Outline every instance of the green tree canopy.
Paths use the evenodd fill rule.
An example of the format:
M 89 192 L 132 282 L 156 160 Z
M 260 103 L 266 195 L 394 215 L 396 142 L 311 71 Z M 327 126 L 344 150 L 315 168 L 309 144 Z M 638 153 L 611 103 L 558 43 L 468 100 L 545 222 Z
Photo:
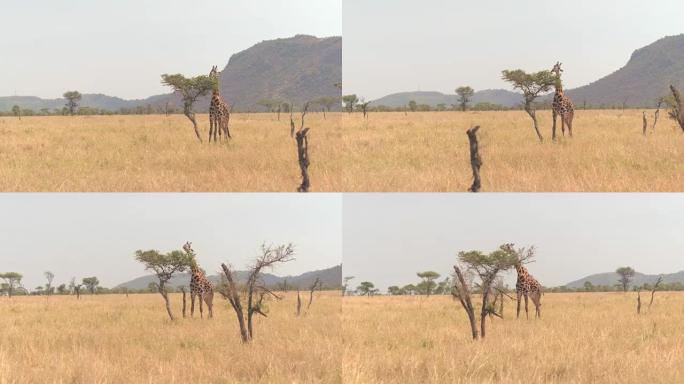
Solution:
M 72 116 L 74 115 L 79 104 L 82 98 L 82 95 L 77 91 L 68 91 L 63 94 L 63 96 L 67 101 L 66 105 L 65 105 L 67 109 L 69 114 Z
M 99 284 L 99 282 L 98 278 L 93 276 L 94 277 L 87 277 L 82 279 L 82 282 L 90 292 L 92 294 L 94 294 Z
M 429 297 L 433 290 L 436 288 L 437 284 L 435 280 L 439 278 L 440 274 L 436 272 L 432 271 L 417 272 L 417 276 L 423 280 L 419 285 L 419 286 L 424 293 Z
M 202 141 L 197 125 L 194 108 L 194 104 L 198 98 L 205 96 L 217 87 L 217 79 L 204 75 L 199 76 L 192 78 L 187 78 L 180 74 L 162 74 L 162 84 L 170 87 L 183 98 L 183 114 L 192 122 L 198 141 Z
M 351 95 L 346 95 L 342 97 L 342 100 L 345 106 L 345 108 L 349 113 L 353 112 L 359 100 L 357 96 L 358 95 L 353 94 Z
M 459 96 L 458 100 L 462 111 L 466 111 L 468 103 L 469 103 L 475 92 L 474 89 L 469 86 L 462 86 L 455 90 L 456 94 Z
M 21 282 L 23 275 L 19 273 L 15 272 L 0 273 L 0 279 L 4 280 L 6 285 L 6 289 L 10 298 L 17 288 L 21 287 Z
M 370 296 L 373 293 L 375 285 L 371 282 L 365 281 L 361 282 L 359 286 L 357 287 L 357 291 L 362 295 Z
M 543 137 L 539 131 L 538 122 L 536 118 L 536 111 L 533 104 L 536 99 L 543 93 L 548 92 L 555 83 L 556 85 L 557 77 L 550 71 L 546 70 L 534 73 L 527 73 L 520 69 L 515 70 L 506 70 L 502 71 L 502 79 L 512 84 L 514 89 L 517 89 L 523 92 L 524 102 L 524 109 L 532 119 L 534 124 L 534 128 L 540 141 L 543 141 Z
M 626 292 L 631 281 L 635 274 L 635 270 L 630 267 L 620 267 L 615 271 L 620 277 L 618 281 L 624 292 Z

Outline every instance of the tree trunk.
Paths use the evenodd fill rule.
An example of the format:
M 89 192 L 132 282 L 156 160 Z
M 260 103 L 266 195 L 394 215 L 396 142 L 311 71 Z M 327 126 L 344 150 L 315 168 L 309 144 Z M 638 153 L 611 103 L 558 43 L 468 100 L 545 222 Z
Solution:
M 192 122 L 193 126 L 197 138 L 201 143 L 202 141 L 196 120 L 195 115 L 193 112 L 185 111 L 185 116 Z
M 477 137 L 477 132 L 480 127 L 476 126 L 467 131 L 467 134 L 470 146 L 470 158 L 471 166 L 473 174 L 473 183 L 467 191 L 474 192 L 479 192 L 481 185 L 480 173 L 479 173 L 482 162 L 479 152 L 479 145 Z
M 251 341 L 250 336 L 245 325 L 244 312 L 241 304 L 239 295 L 233 279 L 232 274 L 226 265 L 222 264 L 221 266 L 228 281 L 228 288 L 227 297 L 236 314 L 238 320 L 242 342 L 247 343 Z
M 642 131 L 644 136 L 646 136 L 648 122 L 646 117 L 645 110 L 643 113 L 643 131 Z
M 536 133 L 541 143 L 542 141 L 543 143 L 543 137 L 539 130 L 538 123 L 536 116 L 536 111 L 528 104 L 525 105 L 525 110 L 532 119 L 533 121 L 533 125 Z
M 168 295 L 165 289 L 165 285 L 164 282 L 160 282 L 158 286 L 159 292 L 162 296 L 165 302 L 165 305 L 166 309 L 171 321 L 174 321 L 174 317 L 171 310 L 170 303 L 168 297 Z
M 459 291 L 457 296 L 455 292 L 452 292 L 452 295 L 456 295 L 467 314 L 471 328 L 472 336 L 474 340 L 478 340 L 478 333 L 476 321 L 474 313 L 474 309 L 472 303 L 469 290 L 468 289 L 464 278 L 460 270 L 457 266 L 453 266 L 458 280 L 455 284 L 455 288 Z
M 297 308 L 296 306 L 297 311 L 296 312 L 297 316 L 300 316 L 301 312 L 301 301 L 300 292 L 298 289 L 297 294 Z
M 186 316 L 186 293 L 185 289 L 182 289 L 182 315 L 184 319 Z
M 301 172 L 302 180 L 300 185 L 297 190 L 299 192 L 308 192 L 310 186 L 310 182 L 308 172 L 308 168 L 310 164 L 308 152 L 308 140 L 307 135 L 309 128 L 304 128 L 296 133 L 296 139 L 298 150 L 298 160 Z

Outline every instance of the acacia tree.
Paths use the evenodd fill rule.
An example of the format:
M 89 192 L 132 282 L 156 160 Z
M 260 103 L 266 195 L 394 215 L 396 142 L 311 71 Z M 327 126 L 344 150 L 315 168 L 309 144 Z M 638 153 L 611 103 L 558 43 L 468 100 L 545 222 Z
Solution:
M 349 282 L 356 277 L 354 276 L 347 276 L 343 278 L 342 296 L 343 294 L 343 297 L 346 293 L 348 289 Z
M 371 282 L 366 281 L 359 283 L 361 284 L 357 287 L 357 291 L 363 296 L 367 296 L 369 297 L 378 290 L 375 289 L 375 285 Z
M 155 284 L 158 291 L 165 301 L 165 306 L 171 322 L 175 319 L 171 310 L 166 284 L 173 276 L 176 272 L 183 272 L 189 268 L 193 260 L 190 254 L 177 250 L 164 254 L 162 254 L 155 250 L 151 250 L 145 251 L 139 250 L 135 252 L 135 259 L 145 265 L 145 269 L 154 271 L 158 278 L 159 282 Z M 182 294 L 185 296 L 184 289 Z M 185 308 L 182 313 L 185 314 Z
M 21 109 L 18 105 L 14 105 L 11 110 L 13 115 L 21 120 Z
M 468 86 L 462 86 L 455 90 L 456 94 L 459 96 L 458 100 L 460 107 L 462 111 L 466 111 L 467 106 L 474 94 L 474 89 Z
M 169 86 L 182 97 L 183 103 L 183 114 L 191 121 L 198 140 L 202 142 L 195 116 L 194 105 L 198 98 L 205 96 L 210 92 L 217 87 L 217 80 L 206 75 L 202 75 L 192 78 L 187 78 L 180 74 L 162 74 L 162 84 Z
M 264 311 L 264 300 L 267 294 L 278 300 L 282 298 L 276 294 L 265 286 L 262 280 L 262 272 L 266 269 L 274 268 L 275 264 L 287 262 L 294 260 L 294 246 L 291 244 L 275 247 L 262 245 L 262 253 L 257 258 L 249 271 L 247 281 L 242 291 L 238 287 L 231 268 L 226 263 L 221 264 L 225 280 L 218 290 L 221 295 L 230 303 L 236 314 L 240 330 L 241 339 L 243 343 L 249 343 L 254 338 L 253 323 L 254 313 L 267 317 L 267 315 Z M 242 304 L 241 294 L 245 296 L 247 305 L 246 312 Z
M 523 92 L 524 102 L 524 109 L 532 119 L 534 128 L 540 142 L 544 141 L 539 129 L 534 102 L 539 95 L 549 91 L 556 81 L 556 77 L 551 72 L 547 70 L 529 74 L 519 69 L 517 70 L 506 70 L 502 71 L 502 79 L 513 84 L 513 88 Z
M 90 292 L 92 294 L 94 294 L 99 284 L 99 279 L 98 281 L 97 277 L 92 277 L 82 278 L 82 282 Z
M 49 296 L 52 292 L 53 291 L 52 282 L 54 278 L 54 274 L 50 271 L 47 271 L 43 273 L 47 281 L 47 283 L 45 287 L 46 294 Z
M 74 115 L 82 98 L 82 95 L 77 91 L 68 91 L 63 94 L 63 96 L 67 101 L 65 105 L 69 114 L 72 116 Z
M 351 95 L 346 95 L 342 97 L 342 100 L 348 113 L 352 113 L 354 110 L 359 100 L 357 96 L 358 95 L 353 94 Z
M 427 297 L 429 297 L 433 290 L 433 289 L 437 287 L 437 283 L 434 281 L 439 278 L 440 274 L 436 272 L 432 271 L 421 272 L 417 273 L 417 276 L 423 280 L 418 287 L 423 287 Z
M 0 279 L 4 280 L 6 285 L 6 289 L 8 293 L 8 297 L 11 298 L 14 292 L 17 288 L 21 287 L 21 282 L 23 275 L 19 273 L 15 272 L 8 272 L 0 274 Z
M 512 245 L 507 244 L 488 254 L 476 250 L 464 252 L 459 252 L 458 259 L 461 266 L 455 264 L 454 269 L 455 275 L 452 295 L 459 300 L 468 315 L 473 339 L 478 339 L 477 319 L 476 319 L 471 297 L 471 293 L 475 287 L 480 288 L 482 301 L 481 305 L 479 337 L 484 338 L 486 334 L 486 317 L 492 315 L 500 317 L 490 300 L 490 294 L 499 274 L 504 271 L 514 267 L 520 258 L 518 252 L 513 249 Z M 479 282 L 468 279 L 464 273 L 463 269 L 476 277 Z
M 635 274 L 635 270 L 630 267 L 620 267 L 615 271 L 620 277 L 618 281 L 624 292 L 627 292 L 628 287 L 632 280 Z

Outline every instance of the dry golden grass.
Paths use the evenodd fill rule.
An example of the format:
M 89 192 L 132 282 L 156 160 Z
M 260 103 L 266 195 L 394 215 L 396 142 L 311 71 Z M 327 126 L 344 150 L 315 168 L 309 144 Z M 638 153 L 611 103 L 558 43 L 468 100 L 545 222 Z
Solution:
M 487 338 L 483 341 L 472 341 L 466 315 L 458 303 L 447 296 L 431 297 L 347 297 L 343 299 L 343 318 L 344 350 L 343 379 L 346 384 L 363 383 L 671 383 L 681 382 L 684 375 L 684 334 L 681 323 L 684 316 L 684 293 L 658 292 L 651 311 L 637 317 L 635 293 L 609 293 L 547 294 L 542 298 L 542 320 L 533 320 L 515 319 L 515 303 L 507 300 L 503 320 L 488 321 Z
M 290 137 L 289 115 L 283 114 L 279 122 L 273 114 L 234 114 L 231 119 L 231 133 L 234 138 L 227 143 L 207 145 L 208 115 L 197 116 L 205 144 L 199 144 L 189 121 L 182 115 L 169 116 L 24 117 L 20 120 L 13 117 L 0 118 L 0 191 L 101 191 L 105 192 L 240 191 L 295 191 L 301 181 L 295 140 Z M 306 118 L 306 124 L 309 128 L 311 165 L 309 169 L 313 191 L 333 191 L 338 189 L 342 164 L 338 162 L 341 139 L 341 114 L 329 114 L 324 121 L 322 113 L 309 113 Z M 295 115 L 298 128 L 300 123 L 299 116 Z
M 179 319 L 172 323 L 166 315 L 161 295 L 121 295 L 83 296 L 79 302 L 74 297 L 52 296 L 47 305 L 45 297 L 27 297 L 1 298 L 0 306 L 0 383 L 300 383 L 341 383 L 340 353 L 341 349 L 340 320 L 341 300 L 339 292 L 318 293 L 308 314 L 298 318 L 294 315 L 296 295 L 289 294 L 282 302 L 269 302 L 269 319 L 259 318 L 255 324 L 255 339 L 250 346 L 241 345 L 235 315 L 227 302 L 217 298 L 214 320 L 200 320 L 197 311 L 195 319 Z M 180 317 L 180 294 L 173 294 L 172 299 L 176 314 Z
M 466 129 L 478 124 L 482 127 L 479 132 L 483 162 L 482 173 L 483 191 L 684 191 L 684 135 L 662 110 L 655 134 L 650 132 L 647 138 L 642 135 L 642 111 L 576 111 L 573 139 L 565 138 L 556 143 L 551 142 L 551 111 L 539 111 L 541 129 L 546 141 L 540 145 L 532 127 L 532 121 L 524 111 L 480 112 L 371 113 L 366 121 L 359 114 L 345 115 L 342 123 L 345 129 L 343 158 L 335 160 L 346 165 L 341 185 L 344 191 L 466 191 L 472 182 Z

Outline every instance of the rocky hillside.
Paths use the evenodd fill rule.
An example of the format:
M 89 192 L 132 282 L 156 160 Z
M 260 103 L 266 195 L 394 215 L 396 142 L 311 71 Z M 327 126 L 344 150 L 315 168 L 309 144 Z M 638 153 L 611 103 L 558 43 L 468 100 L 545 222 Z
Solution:
M 618 283 L 619 275 L 613 272 L 594 274 L 569 283 L 564 286 L 575 289 L 584 287 L 585 282 L 590 282 L 595 286 L 601 285 L 606 286 L 613 286 Z M 631 286 L 639 286 L 646 283 L 654 284 L 658 278 L 659 275 L 649 275 L 637 272 L 636 271 Z M 663 274 L 663 283 L 667 284 L 672 283 L 684 283 L 684 271 L 680 271 L 680 272 L 668 274 Z
M 319 38 L 305 35 L 298 36 L 261 42 L 244 51 L 232 55 L 222 73 L 220 81 L 222 95 L 228 101 L 236 105 L 236 110 L 260 110 L 259 100 L 277 100 L 301 106 L 305 102 L 326 96 L 341 97 L 341 90 L 334 85 L 342 82 L 342 37 Z M 164 106 L 169 99 L 175 106 L 180 107 L 179 99 L 171 94 L 157 95 L 141 100 L 127 100 L 99 94 L 84 94 L 80 106 L 116 111 L 122 108 L 132 108 L 149 106 Z M 38 112 L 44 108 L 52 110 L 62 108 L 65 104 L 65 99 L 41 99 L 36 97 L 13 96 L 0 98 L 0 111 L 8 111 L 15 105 Z M 197 110 L 204 111 L 208 109 L 208 98 L 197 103 Z M 211 67 L 211 63 L 207 63 L 207 74 Z
M 308 272 L 294 276 L 277 276 L 266 272 L 263 276 L 263 282 L 268 287 L 277 287 L 282 286 L 286 279 L 289 287 L 305 289 L 313 283 L 317 277 L 322 281 L 324 289 L 339 289 L 342 284 L 342 267 L 340 265 L 326 269 Z M 146 275 L 118 285 L 116 288 L 126 288 L 133 290 L 146 289 L 151 282 L 156 282 L 157 278 L 153 275 Z M 167 284 L 175 288 L 181 286 L 188 286 L 190 277 L 187 273 L 177 275 Z M 235 275 L 237 278 L 238 282 L 245 282 L 247 278 L 247 272 L 243 271 L 236 271 Z M 215 283 L 220 281 L 220 275 L 211 275 L 207 277 Z
M 384 106 L 394 108 L 405 106 L 412 100 L 419 104 L 425 104 L 435 108 L 439 104 L 444 104 L 448 107 L 458 103 L 458 96 L 454 94 L 446 94 L 439 92 L 419 91 L 417 92 L 406 92 L 391 94 L 376 100 L 372 101 L 371 106 Z M 516 106 L 522 102 L 522 96 L 514 91 L 500 90 L 484 90 L 475 92 L 470 105 L 474 105 L 481 102 L 486 102 L 501 105 L 507 107 Z
M 579 105 L 586 101 L 588 105 L 601 106 L 620 106 L 624 103 L 628 106 L 636 107 L 647 106 L 655 106 L 657 99 L 669 93 L 668 88 L 671 83 L 680 88 L 684 87 L 684 34 L 666 37 L 635 51 L 625 66 L 615 72 L 588 85 L 567 91 L 568 95 Z

